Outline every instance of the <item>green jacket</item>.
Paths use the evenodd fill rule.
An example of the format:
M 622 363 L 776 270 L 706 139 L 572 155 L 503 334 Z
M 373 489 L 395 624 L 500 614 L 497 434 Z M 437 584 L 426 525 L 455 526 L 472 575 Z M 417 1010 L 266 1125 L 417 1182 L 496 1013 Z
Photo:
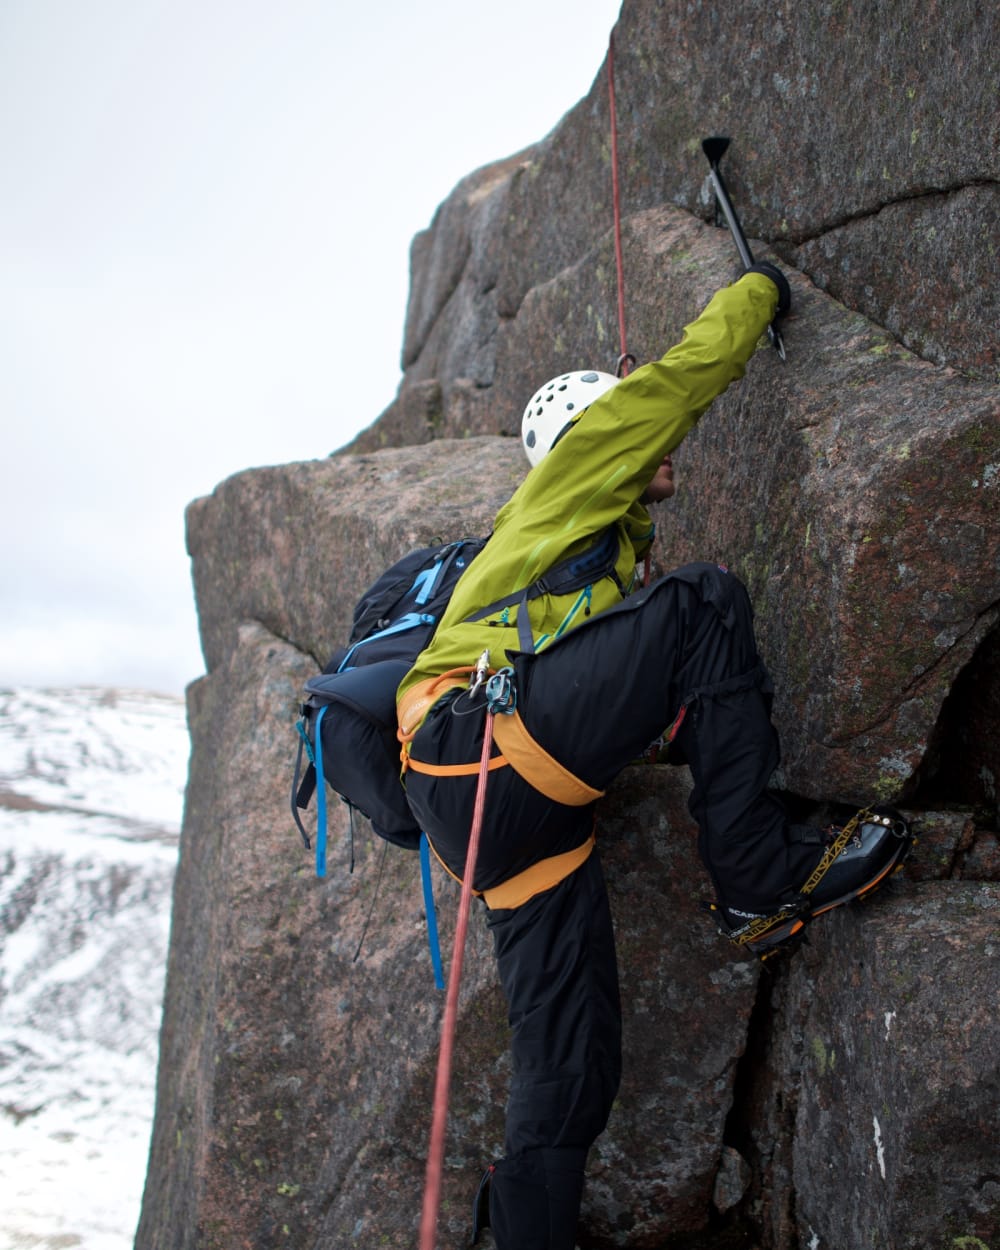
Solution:
M 475 665 L 483 650 L 489 650 L 491 669 L 508 664 L 507 650 L 518 651 L 517 606 L 509 609 L 503 625 L 500 611 L 477 623 L 465 620 L 478 609 L 534 582 L 561 559 L 590 547 L 595 536 L 617 523 L 620 547 L 616 571 L 619 583 L 631 587 L 636 565 L 648 549 L 654 532 L 650 517 L 640 499 L 665 455 L 674 450 L 717 396 L 743 374 L 761 336 L 775 314 L 778 297 L 776 286 L 764 275 L 750 273 L 717 293 L 675 346 L 660 360 L 640 367 L 592 403 L 497 513 L 490 542 L 460 579 L 434 637 L 400 685 L 397 698 L 417 682 L 462 666 Z M 584 591 L 558 596 L 547 594 L 529 601 L 528 608 L 536 651 L 593 614 L 621 601 L 621 590 L 609 576 Z

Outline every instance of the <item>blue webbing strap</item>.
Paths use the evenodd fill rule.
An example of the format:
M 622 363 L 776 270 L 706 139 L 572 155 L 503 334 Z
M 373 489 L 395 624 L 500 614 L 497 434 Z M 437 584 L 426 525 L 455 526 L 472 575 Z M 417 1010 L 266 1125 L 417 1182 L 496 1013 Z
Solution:
M 422 832 L 420 840 L 420 853 L 421 873 L 430 952 L 434 973 L 436 987 L 440 990 L 445 989 L 431 875 L 430 852 L 427 834 Z
M 435 619 L 431 614 L 417 612 L 410 612 L 400 617 L 389 626 L 354 643 L 346 653 L 337 670 L 339 673 L 356 666 L 351 663 L 358 648 L 376 641 L 381 641 L 390 636 L 426 624 L 433 624 Z
M 428 602 L 436 586 L 439 574 L 444 564 L 443 558 L 439 558 L 431 567 L 418 574 L 410 591 L 417 591 L 414 602 L 420 606 Z
M 436 986 L 440 991 L 445 988 L 432 884 L 429 843 L 426 834 L 422 832 L 420 843 L 420 855 L 423 895 L 427 924 L 429 946 Z M 329 705 L 325 705 L 317 711 L 315 726 L 315 742 L 314 749 L 317 785 L 316 873 L 320 879 L 326 876 L 327 811 L 321 735 L 322 719 Z
M 317 821 L 316 844 L 316 877 L 324 878 L 326 874 L 327 812 L 321 733 L 322 719 L 329 705 L 324 705 L 318 710 L 315 723 L 315 741 L 314 750 L 317 779 Z

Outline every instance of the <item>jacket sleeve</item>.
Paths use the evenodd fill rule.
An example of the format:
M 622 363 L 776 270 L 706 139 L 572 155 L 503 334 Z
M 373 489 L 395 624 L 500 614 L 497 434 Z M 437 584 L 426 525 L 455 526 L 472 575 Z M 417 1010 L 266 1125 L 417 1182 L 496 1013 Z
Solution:
M 545 569 L 574 541 L 619 519 L 642 494 L 665 455 L 676 448 L 716 397 L 743 374 L 761 336 L 776 312 L 778 288 L 762 274 L 748 274 L 716 294 L 696 320 L 685 328 L 681 341 L 657 361 L 640 367 L 594 402 L 527 478 L 497 517 L 497 532 L 509 524 L 538 536 L 535 543 L 524 533 L 519 543 L 528 558 L 518 575 L 528 581 Z
M 665 454 L 676 448 L 713 400 L 742 374 L 777 306 L 777 289 L 765 275 L 748 274 L 715 295 L 700 317 L 686 328 L 682 340 L 660 360 L 638 369 L 589 406 L 576 424 L 533 470 L 497 516 L 489 544 L 461 577 L 436 634 L 400 687 L 402 692 L 420 680 L 475 661 L 485 647 L 495 668 L 506 662 L 507 648 L 518 646 L 516 625 L 495 629 L 495 623 L 468 620 L 474 611 L 521 587 L 529 585 L 571 551 L 582 549 L 595 533 L 629 516 L 649 520 L 638 501 Z M 529 609 L 534 637 L 552 632 L 565 618 L 568 606 L 561 598 L 545 595 L 533 601 Z

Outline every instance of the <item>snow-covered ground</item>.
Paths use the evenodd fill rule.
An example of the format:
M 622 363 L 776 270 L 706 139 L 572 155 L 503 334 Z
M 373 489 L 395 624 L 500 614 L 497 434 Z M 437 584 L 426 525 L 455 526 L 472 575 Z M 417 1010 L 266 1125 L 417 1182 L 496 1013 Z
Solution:
M 0 691 L 0 1194 L 0 1250 L 129 1250 L 134 1237 L 148 1153 L 172 885 L 189 748 L 182 700 L 135 691 L 89 689 Z

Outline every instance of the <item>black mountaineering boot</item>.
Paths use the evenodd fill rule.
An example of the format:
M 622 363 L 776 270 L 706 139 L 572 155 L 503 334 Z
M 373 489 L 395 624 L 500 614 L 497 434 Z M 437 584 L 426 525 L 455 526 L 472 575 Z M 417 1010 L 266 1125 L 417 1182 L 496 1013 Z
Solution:
M 802 937 L 806 924 L 817 916 L 874 891 L 902 866 L 915 841 L 909 823 L 894 809 L 882 806 L 863 809 L 843 825 L 821 830 L 793 826 L 789 834 L 795 842 L 814 842 L 823 849 L 812 872 L 794 897 L 765 912 L 753 912 L 712 904 L 708 907 L 723 935 L 763 959 L 794 946 Z
M 855 824 L 846 842 L 824 870 L 822 863 L 828 852 L 821 858 L 813 877 L 823 869 L 809 892 L 812 916 L 817 915 L 857 898 L 864 897 L 882 884 L 900 866 L 909 853 L 913 843 L 912 829 L 901 814 L 890 807 L 881 806 L 862 810 L 854 819 Z M 842 829 L 834 828 L 830 831 L 835 841 L 853 822 L 848 822 Z

